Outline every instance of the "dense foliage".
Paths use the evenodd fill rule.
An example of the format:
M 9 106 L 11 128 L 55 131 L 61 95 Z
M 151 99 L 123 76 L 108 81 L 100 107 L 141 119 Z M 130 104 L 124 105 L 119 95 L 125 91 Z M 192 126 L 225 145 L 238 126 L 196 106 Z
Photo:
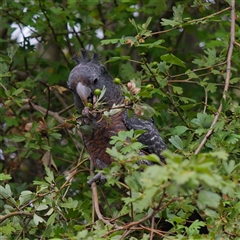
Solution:
M 239 184 L 240 166 L 240 108 L 239 104 L 240 90 L 240 18 L 239 4 L 232 0 L 181 0 L 140 1 L 126 0 L 88 0 L 84 1 L 70 0 L 26 0 L 12 1 L 4 0 L 1 7 L 0 103 L 0 165 L 2 172 L 0 176 L 0 239 L 163 239 L 240 239 L 240 188 Z M 86 183 L 92 170 L 76 124 L 78 114 L 73 106 L 72 95 L 66 85 L 69 73 L 76 63 L 70 58 L 82 48 L 100 53 L 107 68 L 122 86 L 127 100 L 133 103 L 133 110 L 143 117 L 153 116 L 160 133 L 169 148 L 164 153 L 167 165 L 146 166 L 143 172 L 136 163 L 139 157 L 138 150 L 142 147 L 137 141 L 138 131 L 122 132 L 112 140 L 112 148 L 107 150 L 116 160 L 109 168 L 102 170 L 109 181 L 105 185 L 89 187 Z M 207 222 L 197 221 L 187 228 L 186 220 L 196 208 Z M 158 230 L 158 223 L 164 218 L 174 226 L 169 232 Z M 206 224 L 210 233 L 204 237 L 199 235 L 199 227 Z M 159 162 L 158 156 L 152 154 L 146 157 L 149 161 Z M 124 184 L 118 179 L 124 175 Z M 125 87 L 131 81 L 131 87 Z

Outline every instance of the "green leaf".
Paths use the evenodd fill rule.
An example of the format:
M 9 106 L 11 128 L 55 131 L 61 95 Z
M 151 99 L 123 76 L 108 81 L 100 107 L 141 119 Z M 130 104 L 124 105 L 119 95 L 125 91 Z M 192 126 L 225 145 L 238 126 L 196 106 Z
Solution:
M 183 150 L 183 143 L 179 136 L 177 135 L 173 136 L 171 136 L 170 140 L 169 138 L 169 142 L 171 142 L 177 149 L 182 150 Z
M 175 56 L 176 55 L 170 54 L 166 54 L 161 56 L 161 60 L 165 61 L 166 62 L 171 64 L 180 66 L 185 68 L 186 67 L 184 62 L 180 59 Z
M 212 93 L 216 92 L 217 88 L 216 84 L 212 83 L 209 83 L 206 88 L 206 91 L 210 91 Z
M 148 17 L 146 23 L 144 23 L 144 28 L 147 28 L 152 20 L 152 17 Z
M 166 47 L 160 45 L 165 42 L 163 39 L 159 39 L 161 40 L 158 40 L 152 43 L 143 43 L 139 45 L 139 47 L 143 47 L 154 48 L 154 47 L 159 48 L 166 49 Z
M 5 187 L 1 186 L 0 187 L 0 199 L 6 199 L 15 205 L 16 203 L 14 199 L 12 197 L 12 192 L 10 186 L 11 185 L 6 184 Z
M 163 87 L 167 86 L 168 82 L 168 78 L 167 77 L 159 76 L 159 74 L 156 78 L 157 81 L 161 88 L 165 88 Z M 151 92 L 153 93 L 157 91 L 159 89 L 155 89 Z
M 240 139 L 240 135 L 236 134 L 230 134 L 230 136 L 228 136 L 227 141 L 228 144 L 236 144 Z
M 45 178 L 46 181 L 51 184 L 54 182 L 54 175 L 52 171 L 50 169 L 50 167 L 49 169 L 46 165 L 45 168 L 45 169 L 47 176 Z
M 41 204 L 43 203 L 39 204 L 38 206 L 35 206 L 36 211 L 40 211 L 48 209 L 48 205 L 46 204 Z
M 17 142 L 22 142 L 26 140 L 27 139 L 23 136 L 19 135 L 12 135 L 11 137 L 12 141 Z
M 20 205 L 24 205 L 26 203 L 30 202 L 34 199 L 35 195 L 34 193 L 28 190 L 24 191 L 22 191 L 19 197 Z
M 49 218 L 46 224 L 48 226 L 52 225 L 54 222 L 58 214 L 57 213 L 53 213 Z
M 19 88 L 17 89 L 14 91 L 13 91 L 12 95 L 15 96 L 16 96 L 23 92 L 25 90 L 23 88 Z
M 138 28 L 136 23 L 134 19 L 129 19 L 129 21 L 135 28 L 138 33 Z
M 219 205 L 221 198 L 219 194 L 210 191 L 204 190 L 200 190 L 199 195 L 198 193 L 198 197 L 197 204 L 200 209 L 206 208 L 204 207 L 208 206 L 213 208 L 217 208 Z
M 12 223 L 9 223 L 0 227 L 0 232 L 2 233 L 1 236 L 1 240 L 4 240 L 11 239 L 11 235 L 15 232 L 16 232 L 16 230 L 12 225 Z M 9 238 L 6 238 L 7 235 Z
M 234 78 L 233 77 L 230 81 L 231 84 L 234 84 L 240 82 L 240 78 L 238 77 Z
M 172 27 L 178 26 L 180 24 L 176 21 L 163 18 L 160 20 L 162 20 L 161 23 L 162 26 L 169 26 L 170 25 Z
M 115 44 L 119 42 L 121 40 L 119 39 L 109 39 L 105 40 L 102 40 L 100 41 L 101 45 Z
M 222 150 L 220 151 L 211 152 L 209 153 L 212 157 L 213 156 L 226 161 L 227 160 L 229 155 L 226 151 Z
M 173 19 L 178 22 L 180 23 L 184 22 L 182 21 L 182 17 L 184 9 L 184 5 L 179 5 L 181 4 L 177 5 L 177 7 L 175 6 L 173 6 L 173 17 L 174 15 Z
M 181 95 L 183 93 L 183 89 L 180 87 L 176 86 L 172 86 L 174 94 L 175 93 Z
M 11 46 L 7 49 L 8 55 L 11 60 L 13 60 L 13 58 L 19 46 L 18 45 L 14 45 L 12 46 Z
M 155 154 L 148 154 L 150 155 L 145 155 L 143 158 L 146 160 L 156 163 L 160 163 L 161 162 L 159 157 Z
M 3 181 L 12 179 L 11 175 L 8 174 L 0 173 L 0 181 Z
M 189 129 L 185 126 L 177 126 L 173 129 L 172 134 L 180 136 L 182 134 L 188 130 Z
M 111 57 L 107 62 L 106 60 L 105 65 L 107 63 L 114 62 L 120 60 L 129 60 L 130 58 L 130 56 L 122 56 L 120 57 Z
M 228 161 L 230 162 L 224 161 L 223 162 L 223 166 L 228 175 L 230 175 L 236 168 L 240 166 L 240 164 L 235 165 L 235 161 L 233 160 Z
M 43 222 L 46 223 L 44 219 L 36 214 L 34 214 L 33 219 L 33 220 L 36 226 L 37 225 L 38 227 L 38 224 Z
M 139 190 L 139 186 L 138 183 L 134 177 L 135 176 L 129 175 L 127 176 L 126 176 L 124 180 L 125 180 L 126 184 L 133 190 L 137 191 Z
M 214 118 L 214 116 L 213 115 L 209 115 L 206 113 L 198 113 L 197 116 L 198 117 L 193 119 L 190 121 L 200 127 L 207 128 L 209 128 L 210 127 L 212 122 Z
M 64 200 L 64 203 L 59 203 L 60 206 L 66 208 L 72 208 L 73 209 L 77 207 L 78 205 L 78 201 L 77 200 L 73 200 L 73 199 L 69 197 L 69 198 Z

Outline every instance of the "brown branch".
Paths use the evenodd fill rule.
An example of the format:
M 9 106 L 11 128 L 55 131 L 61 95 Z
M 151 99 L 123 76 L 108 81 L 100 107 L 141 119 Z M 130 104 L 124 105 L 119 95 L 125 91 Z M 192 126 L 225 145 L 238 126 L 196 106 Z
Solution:
M 222 98 L 222 100 L 225 100 L 226 98 L 226 93 L 228 90 L 230 81 L 231 69 L 231 59 L 232 57 L 235 40 L 235 0 L 231 0 L 231 25 L 230 32 L 231 36 L 230 40 L 229 47 L 227 55 L 227 65 L 225 83 Z M 195 155 L 198 154 L 206 142 L 213 132 L 213 128 L 214 126 L 217 122 L 221 113 L 222 109 L 222 102 L 221 102 L 219 106 L 218 110 L 210 127 L 210 129 L 204 137 L 203 139 L 196 150 L 195 151 Z
M 152 231 L 162 237 L 164 237 L 164 239 L 167 239 L 172 240 L 176 238 L 171 238 L 166 236 L 165 234 L 169 232 L 167 232 L 163 231 L 150 228 L 146 227 L 147 226 L 140 225 L 140 227 L 146 230 L 151 232 Z
M 52 117 L 60 123 L 62 124 L 66 122 L 65 121 L 63 117 L 59 116 L 60 115 L 56 112 L 53 112 L 41 106 L 35 104 L 31 102 L 29 102 L 32 107 L 36 110 L 40 112 L 45 115 L 48 111 L 48 115 Z
M 8 214 L 4 215 L 0 217 L 0 223 L 7 219 L 8 218 L 19 215 L 30 216 L 28 217 L 33 217 L 34 214 L 28 212 L 16 211 L 14 212 L 12 212 Z

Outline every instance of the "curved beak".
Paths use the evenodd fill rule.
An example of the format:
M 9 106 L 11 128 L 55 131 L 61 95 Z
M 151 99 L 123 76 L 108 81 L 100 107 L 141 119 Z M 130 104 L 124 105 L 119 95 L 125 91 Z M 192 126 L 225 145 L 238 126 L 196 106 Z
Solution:
M 89 97 L 91 93 L 91 89 L 88 87 L 87 87 L 80 82 L 77 85 L 76 89 L 77 93 L 81 99 L 84 105 L 86 106 L 88 102 L 88 97 Z

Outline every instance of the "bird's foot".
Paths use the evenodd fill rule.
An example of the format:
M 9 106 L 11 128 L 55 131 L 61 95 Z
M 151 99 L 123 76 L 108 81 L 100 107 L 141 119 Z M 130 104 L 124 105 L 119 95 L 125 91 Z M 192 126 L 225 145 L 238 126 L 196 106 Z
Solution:
M 97 182 L 101 184 L 107 183 L 105 182 L 107 181 L 105 176 L 100 172 L 98 173 L 94 176 L 88 181 L 87 182 L 88 185 L 91 186 L 93 182 Z

